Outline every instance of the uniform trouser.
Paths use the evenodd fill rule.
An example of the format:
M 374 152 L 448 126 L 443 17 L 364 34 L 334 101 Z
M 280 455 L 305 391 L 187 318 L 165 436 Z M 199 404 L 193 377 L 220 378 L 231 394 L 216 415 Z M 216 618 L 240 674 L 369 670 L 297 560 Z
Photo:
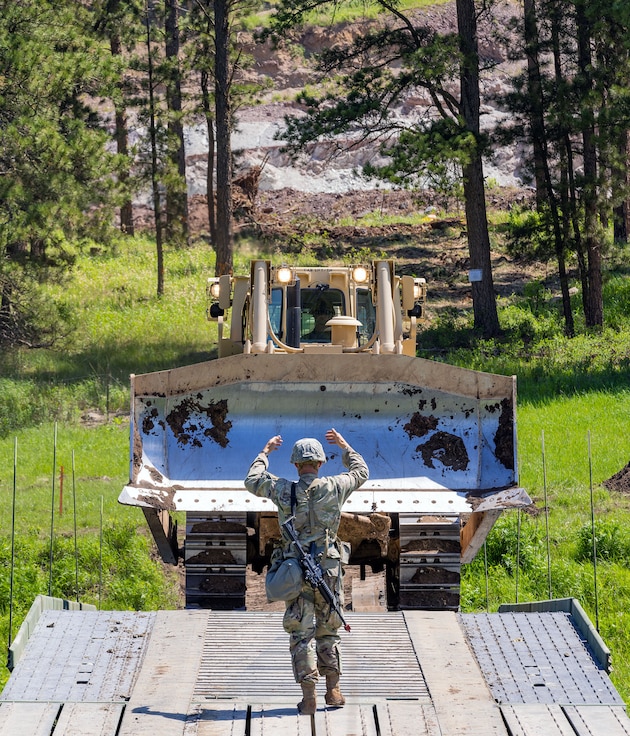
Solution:
M 283 620 L 284 629 L 290 634 L 290 649 L 295 680 L 299 683 L 306 681 L 316 682 L 319 675 L 341 673 L 340 639 L 337 632 L 342 623 L 337 613 L 331 609 L 318 590 L 314 590 L 310 585 L 305 584 L 299 597 L 288 603 Z M 343 610 L 343 592 L 340 585 L 335 585 L 336 578 L 328 578 L 329 585 L 334 591 L 336 587 L 341 609 Z

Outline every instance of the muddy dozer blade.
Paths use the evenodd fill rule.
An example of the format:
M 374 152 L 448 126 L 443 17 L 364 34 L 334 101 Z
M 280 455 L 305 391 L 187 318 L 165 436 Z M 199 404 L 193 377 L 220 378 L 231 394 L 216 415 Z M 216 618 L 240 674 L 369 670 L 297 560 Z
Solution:
M 271 472 L 289 477 L 295 476 L 295 468 L 288 463 L 293 443 L 302 436 L 315 437 L 321 440 L 329 459 L 320 473 L 329 475 L 343 471 L 339 448 L 325 443 L 324 433 L 334 426 L 367 461 L 371 478 L 349 501 L 344 510 L 362 512 L 368 511 L 458 513 L 471 510 L 470 496 L 497 509 L 524 504 L 517 485 L 515 426 L 515 378 L 462 369 L 428 360 L 398 355 L 352 354 L 315 355 L 257 354 L 232 356 L 182 368 L 132 377 L 131 469 L 130 482 L 121 495 L 121 503 L 173 510 L 218 511 L 272 511 L 271 502 L 249 495 L 242 484 L 250 463 L 269 438 L 280 433 L 285 443 L 271 455 Z

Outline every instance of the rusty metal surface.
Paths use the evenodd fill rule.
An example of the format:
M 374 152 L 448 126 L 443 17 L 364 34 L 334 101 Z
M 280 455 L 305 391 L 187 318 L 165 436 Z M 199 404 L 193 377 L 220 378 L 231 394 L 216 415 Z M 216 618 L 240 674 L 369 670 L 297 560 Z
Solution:
M 361 501 L 386 511 L 402 510 L 400 492 L 417 493 L 412 500 L 403 498 L 403 503 L 433 505 L 423 494 L 432 493 L 445 504 L 459 503 L 456 511 L 471 510 L 465 499 L 468 492 L 499 491 L 517 484 L 513 378 L 496 376 L 400 355 L 353 355 L 313 356 L 276 354 L 234 356 L 193 366 L 134 377 L 131 482 L 119 499 L 124 503 L 154 505 L 162 508 L 187 509 L 200 502 L 205 510 L 230 509 L 260 511 L 243 490 L 242 480 L 250 462 L 269 437 L 281 432 L 286 442 L 271 460 L 278 473 L 290 471 L 289 456 L 293 442 L 301 436 L 321 436 L 334 425 L 367 460 L 371 476 Z M 323 472 L 342 471 L 338 448 L 327 447 L 329 460 Z M 458 494 L 446 500 L 444 491 Z M 193 500 L 193 492 L 204 493 Z

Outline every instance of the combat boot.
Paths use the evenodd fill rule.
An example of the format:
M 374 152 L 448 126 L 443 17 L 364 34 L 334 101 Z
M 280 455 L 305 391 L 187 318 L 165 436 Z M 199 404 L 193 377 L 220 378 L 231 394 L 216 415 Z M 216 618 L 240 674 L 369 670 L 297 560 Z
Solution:
M 315 683 L 308 681 L 302 681 L 300 684 L 302 689 L 303 697 L 302 701 L 297 705 L 298 713 L 304 715 L 314 715 L 316 712 L 316 687 Z
M 343 707 L 346 701 L 340 690 L 339 683 L 340 675 L 337 671 L 337 673 L 326 675 L 326 686 L 327 688 L 325 696 L 325 701 L 327 705 L 334 707 Z

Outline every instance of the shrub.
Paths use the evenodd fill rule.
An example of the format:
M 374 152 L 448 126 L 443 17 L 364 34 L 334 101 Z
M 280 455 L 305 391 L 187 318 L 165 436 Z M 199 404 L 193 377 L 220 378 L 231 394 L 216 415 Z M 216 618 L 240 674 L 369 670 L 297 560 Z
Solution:
M 514 573 L 517 567 L 523 571 L 536 571 L 541 565 L 540 553 L 542 549 L 540 536 L 535 526 L 527 521 L 527 517 L 520 515 L 514 513 L 502 516 L 495 525 L 486 542 L 487 557 L 489 566 L 500 566 L 504 568 L 510 573 Z
M 604 519 L 596 519 L 595 524 L 595 550 L 598 559 L 613 562 L 624 562 L 630 559 L 630 541 L 627 534 L 618 522 Z M 591 524 L 585 524 L 578 530 L 577 540 L 576 559 L 581 562 L 592 561 L 593 557 L 593 528 Z
M 528 307 L 510 305 L 500 308 L 499 316 L 502 327 L 505 331 L 510 333 L 511 340 L 520 340 L 526 345 L 555 336 L 561 332 L 562 328 L 559 322 L 559 313 L 545 312 L 539 309 L 535 311 Z
M 511 256 L 524 259 L 533 260 L 548 261 L 553 257 L 554 247 L 548 221 L 546 214 L 526 207 L 513 207 L 510 211 L 507 221 L 503 228 L 506 234 L 506 249 Z
M 606 326 L 615 329 L 619 329 L 626 328 L 628 323 L 628 316 L 630 313 L 630 280 L 626 277 L 615 276 L 615 277 L 605 279 L 603 290 L 603 295 L 606 307 L 604 312 Z
M 16 565 L 14 569 L 14 598 L 20 602 L 20 609 L 26 611 L 37 594 L 46 594 L 52 578 L 52 596 L 73 600 L 77 598 L 76 584 L 78 567 L 79 597 L 83 602 L 94 603 L 101 602 L 103 608 L 115 610 L 149 610 L 176 606 L 177 590 L 166 577 L 153 555 L 149 539 L 130 522 L 116 522 L 104 528 L 102 539 L 94 535 L 80 535 L 76 542 L 77 557 L 75 557 L 75 541 L 72 535 L 58 535 L 52 541 L 52 575 L 50 563 L 50 540 L 31 532 L 16 539 L 16 559 L 27 559 L 33 562 L 28 565 Z M 6 612 L 9 599 L 10 541 L 3 537 L 0 541 L 0 612 Z

